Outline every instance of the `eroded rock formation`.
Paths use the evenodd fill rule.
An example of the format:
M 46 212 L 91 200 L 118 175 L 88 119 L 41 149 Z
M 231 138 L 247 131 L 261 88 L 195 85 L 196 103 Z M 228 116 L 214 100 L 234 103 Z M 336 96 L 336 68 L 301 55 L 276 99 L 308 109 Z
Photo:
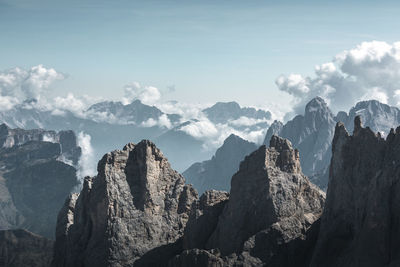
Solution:
M 313 257 L 312 266 L 400 266 L 400 193 L 400 136 L 400 128 L 390 131 L 385 141 L 380 134 L 376 134 L 369 128 L 362 128 L 360 117 L 355 117 L 353 135 L 349 135 L 342 123 L 337 123 L 333 143 L 333 153 L 331 162 L 329 183 L 325 208 L 323 213 L 317 246 Z
M 76 171 L 74 167 L 61 161 L 60 157 L 71 162 L 77 162 L 80 154 L 80 149 L 76 144 L 76 139 L 74 133 L 69 131 L 57 133 L 52 131 L 11 129 L 3 124 L 0 128 L 0 179 L 0 230 L 23 228 L 54 240 L 54 235 L 57 215 L 64 202 L 65 198 L 78 183 L 76 176 Z
M 182 235 L 191 210 L 192 204 L 197 198 L 197 193 L 190 185 L 186 185 L 183 177 L 171 168 L 167 160 L 151 141 L 142 141 L 136 145 L 128 144 L 122 149 L 106 154 L 98 164 L 98 175 L 94 178 L 86 178 L 84 186 L 79 196 L 73 195 L 68 199 L 59 215 L 55 248 L 54 266 L 133 266 L 155 266 L 167 260 L 180 251 Z
M 263 146 L 248 156 L 240 165 L 240 169 L 232 178 L 232 186 L 230 191 L 229 200 L 218 200 L 222 197 L 215 197 L 215 205 L 225 206 L 218 217 L 218 223 L 208 238 L 210 230 L 206 230 L 200 241 L 194 245 L 190 242 L 184 243 L 186 250 L 171 261 L 171 266 L 231 266 L 235 265 L 252 266 L 259 266 L 265 264 L 269 266 L 298 266 L 306 265 L 310 259 L 312 249 L 316 239 L 316 231 L 311 226 L 321 215 L 324 202 L 324 193 L 308 181 L 301 171 L 298 151 L 293 149 L 291 143 L 287 140 L 273 136 L 270 143 L 270 149 Z M 212 223 L 206 224 L 200 220 L 207 220 L 197 215 L 199 228 L 208 229 Z M 185 239 L 197 242 L 198 238 L 185 232 Z M 192 232 L 191 228 L 193 223 L 191 218 L 186 232 Z

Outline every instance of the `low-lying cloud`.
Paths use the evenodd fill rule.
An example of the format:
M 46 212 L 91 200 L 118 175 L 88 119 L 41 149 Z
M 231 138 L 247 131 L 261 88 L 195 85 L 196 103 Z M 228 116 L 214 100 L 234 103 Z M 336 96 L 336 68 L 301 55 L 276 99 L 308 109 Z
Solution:
M 363 100 L 375 99 L 388 104 L 398 106 L 400 103 L 400 42 L 389 44 L 385 42 L 371 41 L 373 42 L 364 42 L 353 49 L 344 51 L 336 55 L 332 61 L 316 66 L 314 77 L 304 77 L 298 74 L 282 75 L 275 80 L 279 90 L 289 93 L 293 98 L 294 112 L 301 112 L 307 102 L 312 98 L 316 96 L 322 96 L 334 111 L 347 110 L 358 101 Z

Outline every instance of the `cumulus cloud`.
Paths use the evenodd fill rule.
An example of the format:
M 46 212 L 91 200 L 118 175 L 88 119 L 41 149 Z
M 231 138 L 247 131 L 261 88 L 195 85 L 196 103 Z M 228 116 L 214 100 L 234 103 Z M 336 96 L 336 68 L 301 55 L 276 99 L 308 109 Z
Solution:
M 141 85 L 137 82 L 133 82 L 129 84 L 127 84 L 124 88 L 124 96 L 123 100 L 124 104 L 127 104 L 136 99 L 139 99 L 142 103 L 150 105 L 152 105 L 159 101 L 161 97 L 161 93 L 160 92 L 156 87 L 150 86 L 143 86 Z
M 149 118 L 149 119 L 141 123 L 141 126 L 146 127 L 150 127 L 157 126 L 164 127 L 168 129 L 169 129 L 172 127 L 172 123 L 171 122 L 166 114 L 162 114 L 158 119 L 159 120 L 154 120 L 153 118 Z
M 298 74 L 282 75 L 275 80 L 279 90 L 286 92 L 292 96 L 294 109 L 295 112 L 301 112 L 307 102 L 312 98 L 316 96 L 322 96 L 334 111 L 347 110 L 359 100 L 375 99 L 391 105 L 400 105 L 400 42 L 390 44 L 383 42 L 374 41 L 370 42 L 364 42 L 353 49 L 344 51 L 335 56 L 332 61 L 315 67 L 315 77 L 304 77 Z
M 3 97 L 10 97 L 23 100 L 28 99 L 39 99 L 43 92 L 51 86 L 51 84 L 58 80 L 62 80 L 66 77 L 52 68 L 46 68 L 42 65 L 38 65 L 26 70 L 19 68 L 15 68 L 7 70 L 0 72 L 0 95 Z

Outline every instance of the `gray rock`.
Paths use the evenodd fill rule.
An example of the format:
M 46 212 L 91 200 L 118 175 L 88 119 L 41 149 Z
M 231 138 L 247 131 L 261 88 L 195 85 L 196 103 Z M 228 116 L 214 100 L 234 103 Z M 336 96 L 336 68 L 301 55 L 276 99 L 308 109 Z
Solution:
M 324 202 L 324 193 L 312 184 L 308 180 L 301 172 L 299 156 L 298 151 L 293 149 L 291 143 L 287 140 L 273 136 L 268 149 L 264 146 L 251 154 L 241 163 L 239 171 L 232 178 L 232 186 L 229 200 L 225 207 L 223 212 L 219 219 L 217 227 L 207 244 L 207 248 L 218 248 L 223 255 L 243 251 L 244 246 L 253 248 L 247 250 L 257 250 L 258 244 L 250 245 L 245 245 L 246 241 L 261 232 L 265 234 L 264 242 L 268 242 L 274 248 L 298 238 L 305 238 L 304 234 L 314 221 L 318 219 L 321 213 Z M 263 261 L 268 263 L 274 255 L 264 250 Z
M 0 148 L 0 227 L 1 230 L 24 228 L 30 231 L 44 236 L 53 239 L 55 230 L 57 214 L 62 206 L 65 198 L 78 183 L 75 168 L 58 160 L 61 153 L 61 147 L 59 143 L 55 143 L 40 141 L 29 141 L 26 143 Z M 20 136 L 19 141 L 29 139 Z
M 81 149 L 78 145 L 76 136 L 74 132 L 70 130 L 62 131 L 58 132 L 45 130 L 41 129 L 35 129 L 27 130 L 18 128 L 12 129 L 4 123 L 0 125 L 0 147 L 5 148 L 10 148 L 15 146 L 19 146 L 31 141 L 38 141 L 56 143 L 60 145 L 60 150 L 59 157 L 65 160 L 71 161 L 72 164 L 77 165 L 79 159 L 81 155 Z
M 221 192 L 207 191 L 201 198 L 200 202 L 211 203 L 208 205 L 199 205 L 192 211 L 184 236 L 184 251 L 170 260 L 170 266 L 307 266 L 310 261 L 319 230 L 319 220 L 324 203 L 325 195 L 302 174 L 298 151 L 293 149 L 291 144 L 288 140 L 273 136 L 270 142 L 270 148 L 263 146 L 248 156 L 240 165 L 240 169 L 232 178 L 232 185 L 228 201 Z M 210 219 L 211 214 L 218 217 L 218 221 Z M 204 229 L 202 237 L 199 229 Z M 213 234 L 209 234 L 214 226 Z
M 187 181 L 187 183 L 193 184 L 197 191 L 201 194 L 207 190 L 216 189 L 214 190 L 230 191 L 231 176 L 238 171 L 239 165 L 245 156 L 257 149 L 257 145 L 251 142 L 245 140 L 233 134 L 232 133 L 224 142 L 222 146 L 218 149 L 213 157 L 209 160 L 193 164 L 193 165 L 186 170 L 183 174 Z
M 332 148 L 333 153 L 330 168 L 329 183 L 326 202 L 321 221 L 321 226 L 317 244 L 311 266 L 400 266 L 400 199 L 398 193 L 400 189 L 398 166 L 400 162 L 400 128 L 391 131 L 385 141 L 380 134 L 375 134 L 371 129 L 362 127 L 360 117 L 355 117 L 353 135 L 349 135 L 342 123 L 336 125 Z
M 0 230 L 0 266 L 27 267 L 25 266 L 36 267 L 46 267 L 51 265 L 53 241 L 47 239 L 24 230 Z
M 265 137 L 264 142 L 265 145 L 269 145 L 269 141 L 270 141 L 273 135 L 279 135 L 282 130 L 283 126 L 284 126 L 282 122 L 275 120 L 268 129 Z
M 74 197 L 67 201 L 58 218 L 57 233 L 53 266 L 133 266 L 156 266 L 162 264 L 181 250 L 181 238 L 191 210 L 192 204 L 197 198 L 197 192 L 189 185 L 185 185 L 185 180 L 180 174 L 171 169 L 170 165 L 159 149 L 153 143 L 145 140 L 136 145 L 132 144 L 126 145 L 123 150 L 117 150 L 105 155 L 98 165 L 98 175 L 93 178 L 87 178 L 83 188 L 74 206 Z
M 314 176 L 314 182 L 323 189 L 326 189 L 327 184 L 327 180 L 320 179 L 320 175 L 324 173 L 330 161 L 331 155 L 331 143 L 334 133 L 335 123 L 335 118 L 325 102 L 322 98 L 318 97 L 313 99 L 306 105 L 304 115 L 299 115 L 282 126 L 278 122 L 272 125 L 273 129 L 268 130 L 266 138 L 273 132 L 281 137 L 289 139 L 295 148 L 299 149 L 302 169 L 305 175 L 310 177 Z M 268 143 L 269 139 L 265 139 L 264 144 Z
M 195 248 L 204 249 L 208 240 L 215 229 L 217 225 L 219 216 L 222 212 L 224 207 L 228 201 L 230 195 L 226 192 L 211 190 L 205 192 L 200 198 L 199 200 L 194 202 L 192 210 L 187 224 L 185 229 L 183 241 L 183 249 L 191 249 Z

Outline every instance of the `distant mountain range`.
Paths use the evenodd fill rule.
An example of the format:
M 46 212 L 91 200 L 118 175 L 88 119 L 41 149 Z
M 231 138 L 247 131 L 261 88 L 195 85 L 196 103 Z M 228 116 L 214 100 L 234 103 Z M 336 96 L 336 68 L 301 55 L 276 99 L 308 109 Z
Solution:
M 226 136 L 233 132 L 246 134 L 267 129 L 271 115 L 268 111 L 240 107 L 236 102 L 223 103 L 219 102 L 212 106 L 201 111 L 204 117 L 185 120 L 181 115 L 164 113 L 158 107 L 146 105 L 137 100 L 125 105 L 120 102 L 105 101 L 94 104 L 82 113 L 74 113 L 69 111 L 51 110 L 39 107 L 36 100 L 29 100 L 15 106 L 10 110 L 0 112 L 0 122 L 4 123 L 13 128 L 33 129 L 40 128 L 51 130 L 72 130 L 78 133 L 82 131 L 90 135 L 95 154 L 94 158 L 98 159 L 106 152 L 129 142 L 138 142 L 143 139 L 153 139 L 163 150 L 165 154 L 178 170 L 183 171 L 196 161 L 201 161 L 210 157 L 218 147 L 207 145 L 207 142 L 218 143 L 218 140 L 211 140 L 222 134 L 217 131 L 223 131 Z M 190 131 L 190 127 L 199 125 L 204 128 L 203 121 L 216 128 L 215 136 L 211 137 L 195 135 Z
M 400 109 L 387 105 L 374 100 L 358 102 L 348 113 L 341 111 L 335 116 L 322 98 L 317 97 L 309 101 L 305 107 L 304 114 L 298 115 L 284 124 L 279 121 L 274 121 L 269 127 L 265 135 L 264 144 L 268 146 L 270 140 L 273 135 L 278 135 L 291 141 L 294 147 L 298 149 L 300 153 L 302 170 L 309 178 L 313 182 L 326 191 L 328 183 L 329 171 L 329 166 L 331 158 L 332 143 L 336 122 L 343 122 L 346 127 L 349 131 L 353 131 L 353 121 L 356 116 L 361 116 L 365 126 L 369 127 L 374 131 L 379 132 L 384 136 L 388 134 L 390 130 L 400 124 Z M 229 151 L 228 153 L 224 153 L 224 157 L 217 158 L 217 154 L 207 161 L 199 161 L 182 173 L 192 185 L 200 192 L 211 189 L 229 190 L 230 186 L 230 178 L 237 170 L 238 163 L 248 154 L 252 151 L 256 149 L 256 144 L 252 144 L 242 139 L 236 143 L 231 141 L 227 143 L 230 136 L 217 151 Z M 234 139 L 238 140 L 241 138 L 237 137 Z

